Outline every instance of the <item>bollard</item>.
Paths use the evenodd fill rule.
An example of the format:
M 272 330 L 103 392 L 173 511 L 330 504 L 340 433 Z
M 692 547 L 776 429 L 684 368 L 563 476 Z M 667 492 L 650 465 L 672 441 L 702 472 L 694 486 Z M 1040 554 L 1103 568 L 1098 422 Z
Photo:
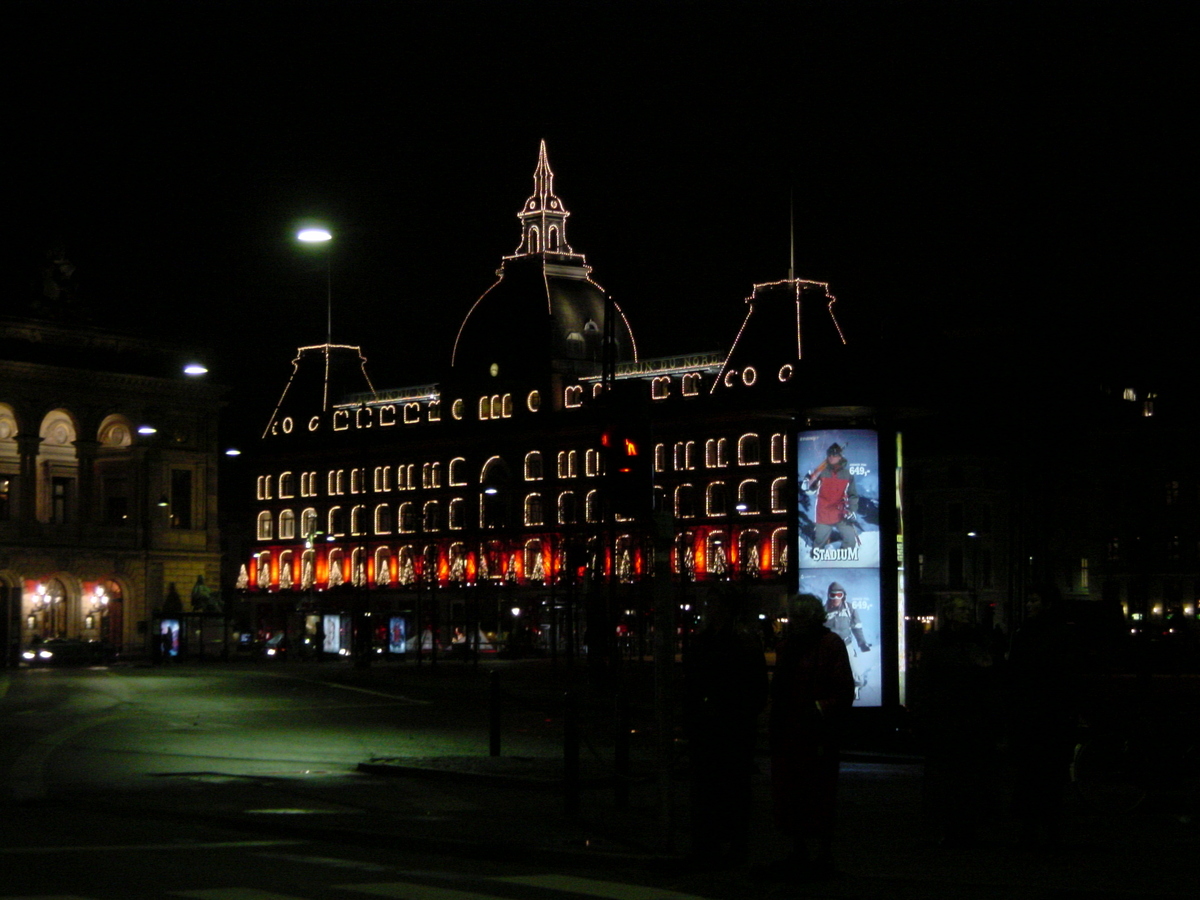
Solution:
M 579 758 L 580 744 L 578 726 L 578 712 L 574 694 L 568 690 L 564 697 L 564 768 L 563 772 L 564 808 L 568 816 L 577 815 L 580 809 L 580 779 Z
M 501 700 L 498 674 L 494 671 L 489 674 L 489 751 L 491 757 L 499 757 L 501 753 Z

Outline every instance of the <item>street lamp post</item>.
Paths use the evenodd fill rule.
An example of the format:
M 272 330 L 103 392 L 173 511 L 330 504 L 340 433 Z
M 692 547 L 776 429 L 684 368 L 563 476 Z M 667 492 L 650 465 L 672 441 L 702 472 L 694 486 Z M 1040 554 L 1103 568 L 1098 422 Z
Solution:
M 297 240 L 307 244 L 322 244 L 332 241 L 332 234 L 327 229 L 316 227 L 302 229 L 297 235 Z M 326 250 L 327 272 L 327 344 L 332 344 L 332 290 L 331 271 L 332 251 Z

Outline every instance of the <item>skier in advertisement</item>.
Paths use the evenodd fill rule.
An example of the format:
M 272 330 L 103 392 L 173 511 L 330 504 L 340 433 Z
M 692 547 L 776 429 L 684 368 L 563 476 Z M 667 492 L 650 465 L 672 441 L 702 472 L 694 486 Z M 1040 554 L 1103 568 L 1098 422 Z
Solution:
M 857 548 L 860 542 L 857 521 L 858 491 L 848 463 L 843 454 L 844 449 L 838 442 L 828 446 L 826 458 L 816 469 L 806 474 L 803 480 L 804 491 L 816 493 L 816 506 L 812 555 L 814 559 L 820 559 L 833 538 L 835 528 L 840 538 L 840 548 L 847 550 Z
M 828 588 L 825 608 L 827 615 L 826 626 L 843 641 L 847 648 L 855 683 L 855 699 L 859 698 L 862 689 L 868 684 L 869 667 L 863 655 L 872 650 L 864 635 L 863 627 L 853 606 L 848 602 L 846 589 L 837 582 L 831 582 Z

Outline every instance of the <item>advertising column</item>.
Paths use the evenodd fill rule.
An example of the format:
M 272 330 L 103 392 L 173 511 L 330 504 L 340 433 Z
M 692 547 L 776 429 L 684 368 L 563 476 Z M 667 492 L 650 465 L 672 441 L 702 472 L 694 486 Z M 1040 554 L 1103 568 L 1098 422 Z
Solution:
M 828 628 L 845 641 L 855 679 L 855 706 L 881 706 L 883 701 L 883 669 L 881 649 L 881 560 L 879 448 L 877 431 L 863 429 L 831 429 L 800 432 L 797 436 L 799 571 L 799 592 L 816 595 L 825 604 Z

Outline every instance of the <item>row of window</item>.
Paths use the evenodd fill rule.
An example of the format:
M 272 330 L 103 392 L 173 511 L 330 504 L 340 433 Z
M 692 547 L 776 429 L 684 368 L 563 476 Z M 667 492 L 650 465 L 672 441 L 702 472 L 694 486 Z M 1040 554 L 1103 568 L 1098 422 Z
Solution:
M 347 493 L 358 494 L 367 492 L 368 468 L 329 470 L 323 477 L 317 472 L 283 472 L 278 476 L 264 475 L 258 477 L 256 495 L 258 500 L 289 499 L 297 497 L 318 497 L 323 483 L 326 496 L 341 496 Z M 466 459 L 458 456 L 445 466 L 440 462 L 409 464 L 375 466 L 372 471 L 371 488 L 376 493 L 422 488 L 465 487 L 469 484 Z M 578 478 L 582 456 L 584 477 L 598 477 L 605 472 L 600 450 L 590 448 L 584 451 L 564 450 L 556 454 L 556 472 L 559 479 Z M 655 472 L 695 470 L 698 445 L 697 441 L 679 441 L 670 446 L 660 443 L 654 447 Z M 722 468 L 730 465 L 730 438 L 715 438 L 704 443 L 705 467 Z M 749 432 L 737 439 L 737 463 L 742 466 L 758 465 L 760 461 L 759 435 Z M 538 481 L 545 477 L 543 453 L 531 450 L 524 458 L 523 474 L 525 481 Z M 787 461 L 786 441 L 783 434 L 774 434 L 770 441 L 770 461 L 776 465 Z M 482 467 L 479 482 L 485 484 L 496 477 L 503 464 L 498 457 L 493 457 Z
M 248 587 L 251 581 L 261 589 L 311 589 L 320 585 L 334 587 L 348 583 L 358 586 L 412 585 L 420 581 L 461 582 L 488 579 L 544 583 L 558 576 L 565 567 L 564 550 L 536 537 L 510 550 L 496 540 L 472 549 L 460 541 L 441 547 L 437 545 L 366 548 L 330 548 L 323 553 L 311 547 L 302 551 L 282 550 L 276 556 L 265 550 L 253 557 L 253 573 L 247 573 L 239 587 Z M 673 541 L 670 562 L 673 573 L 690 578 L 738 573 L 756 575 L 787 570 L 787 529 L 774 529 L 766 538 L 756 530 L 742 531 L 732 543 L 724 531 L 716 530 L 706 533 L 680 532 Z M 627 581 L 651 570 L 650 553 L 632 534 L 616 537 L 611 557 L 598 537 L 588 542 L 585 563 L 588 568 L 603 567 L 607 573 Z
M 333 536 L 352 535 L 432 532 L 467 528 L 468 500 L 458 496 L 449 500 L 407 501 L 397 505 L 379 504 L 372 509 L 362 504 L 351 507 L 335 506 L 328 510 L 323 520 L 314 508 L 303 509 L 298 524 L 295 511 L 287 508 L 276 515 L 264 510 L 258 514 L 257 535 L 259 540 L 310 540 L 319 533 Z M 687 484 L 676 486 L 672 498 L 675 518 L 688 519 L 698 516 L 703 502 L 703 516 L 754 515 L 761 512 L 760 483 L 747 478 L 735 486 L 724 482 L 714 482 L 704 486 Z M 581 496 L 577 491 L 563 491 L 554 499 L 554 520 L 561 525 L 601 522 L 602 515 L 600 491 L 592 489 Z M 484 493 L 479 496 L 479 527 L 489 529 L 501 527 L 508 507 L 501 496 Z M 547 524 L 547 497 L 540 493 L 530 493 L 523 498 L 523 525 L 535 527 Z M 791 483 L 788 477 L 778 477 L 770 484 L 770 512 L 786 512 Z

